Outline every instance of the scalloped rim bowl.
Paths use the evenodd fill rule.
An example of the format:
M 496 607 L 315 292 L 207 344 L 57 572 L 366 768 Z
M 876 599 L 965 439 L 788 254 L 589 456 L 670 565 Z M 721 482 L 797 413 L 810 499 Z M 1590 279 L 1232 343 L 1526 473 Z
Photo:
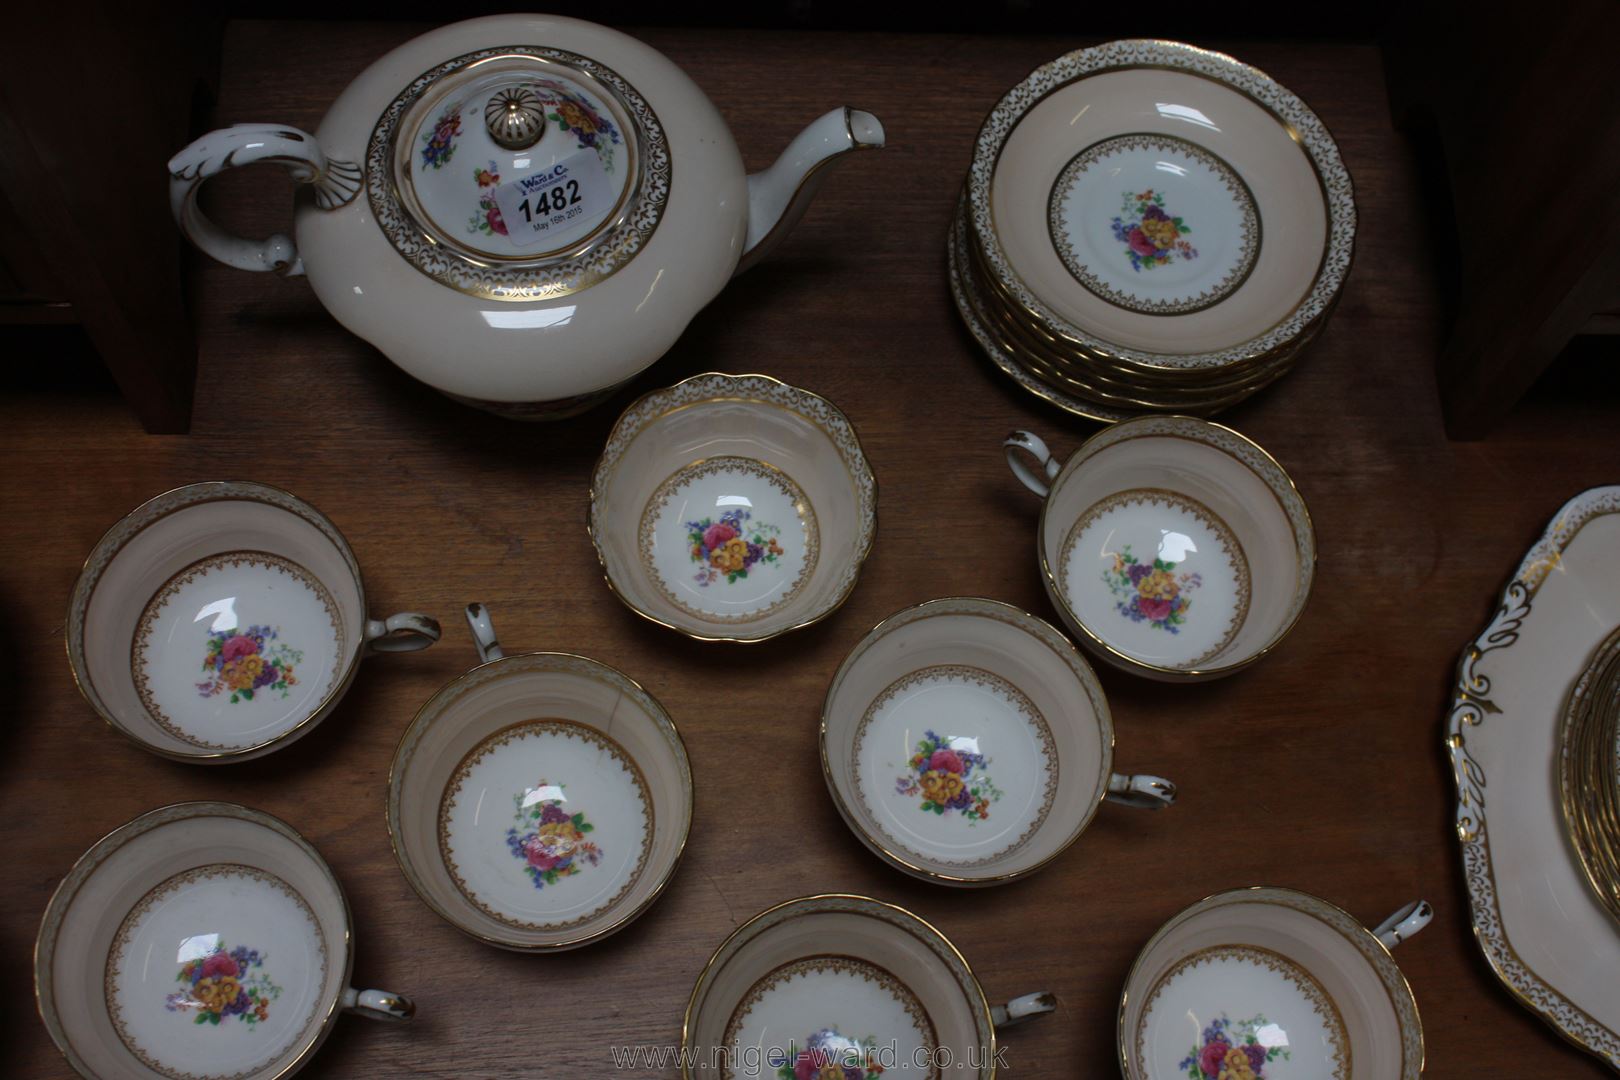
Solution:
M 852 592 L 876 533 L 876 483 L 852 425 L 844 414 L 824 398 L 766 376 L 706 373 L 646 395 L 631 405 L 615 424 L 593 473 L 588 522 L 589 533 L 610 588 L 629 608 L 650 621 L 703 641 L 760 642 L 812 624 L 834 612 Z M 712 518 L 723 506 L 761 508 L 757 522 L 780 527 L 764 509 L 774 501 L 777 510 L 800 517 L 802 530 L 781 531 L 782 564 L 763 566 L 754 562 L 729 581 L 722 562 L 717 576 L 701 558 L 682 521 L 668 522 L 661 511 L 669 503 Z M 724 475 L 731 493 L 680 478 L 717 463 L 743 462 L 757 476 Z M 748 588 L 761 580 L 773 590 L 764 594 Z M 711 580 L 700 590 L 692 579 L 706 573 Z M 733 602 L 740 595 L 755 597 L 747 605 Z M 737 614 L 712 610 L 730 605 Z

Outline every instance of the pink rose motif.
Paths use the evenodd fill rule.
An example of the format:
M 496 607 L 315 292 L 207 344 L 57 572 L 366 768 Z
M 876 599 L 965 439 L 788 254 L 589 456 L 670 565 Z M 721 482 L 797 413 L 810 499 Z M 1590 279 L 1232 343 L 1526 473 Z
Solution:
M 1172 601 L 1159 598 L 1149 598 L 1140 596 L 1135 599 L 1140 610 L 1149 620 L 1158 621 L 1168 617 L 1171 612 Z
M 929 762 L 929 769 L 943 771 L 959 775 L 964 772 L 964 764 L 960 756 L 956 751 L 949 749 L 938 749 L 933 752 Z
M 235 635 L 225 640 L 221 649 L 221 654 L 225 663 L 229 663 L 240 658 L 253 655 L 258 651 L 258 646 L 254 639 L 244 635 Z
M 208 978 L 224 976 L 234 977 L 239 974 L 239 967 L 236 960 L 227 953 L 223 952 L 217 952 L 204 959 L 201 977 Z
M 1216 1040 L 1205 1044 L 1199 1058 L 1199 1065 L 1202 1072 L 1207 1076 L 1213 1078 L 1218 1077 L 1227 1055 L 1231 1049 L 1229 1044 L 1223 1040 Z
M 560 856 L 551 853 L 547 850 L 548 846 L 537 837 L 525 846 L 525 853 L 528 864 L 543 872 L 554 868 L 561 860 Z
M 1127 237 L 1127 242 L 1131 250 L 1140 256 L 1151 256 L 1157 253 L 1157 248 L 1153 241 L 1148 237 L 1139 226 L 1133 226 Z
M 493 232 L 502 235 L 508 235 L 508 231 L 498 206 L 492 200 L 486 214 L 486 220 Z
M 830 1059 L 825 1053 L 819 1050 L 807 1050 L 800 1053 L 794 1065 L 794 1080 L 817 1080 L 824 1065 L 828 1063 Z
M 710 525 L 703 535 L 704 546 L 711 551 L 716 550 L 732 539 L 736 537 L 737 533 L 733 527 L 724 523 Z

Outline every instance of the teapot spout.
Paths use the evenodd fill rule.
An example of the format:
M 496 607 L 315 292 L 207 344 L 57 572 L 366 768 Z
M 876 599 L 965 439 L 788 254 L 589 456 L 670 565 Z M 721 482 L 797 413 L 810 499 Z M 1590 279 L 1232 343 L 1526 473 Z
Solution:
M 801 131 L 771 166 L 748 177 L 749 207 L 746 242 L 736 272 L 740 274 L 768 255 L 802 216 L 826 175 L 827 167 L 853 151 L 882 148 L 885 138 L 883 126 L 873 114 L 845 107 L 830 111 Z

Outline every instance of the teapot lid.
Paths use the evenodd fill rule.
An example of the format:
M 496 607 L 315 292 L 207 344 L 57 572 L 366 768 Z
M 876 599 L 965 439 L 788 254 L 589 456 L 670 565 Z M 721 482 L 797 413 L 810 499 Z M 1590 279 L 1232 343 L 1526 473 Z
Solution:
M 523 302 L 550 299 L 585 289 L 622 268 L 644 247 L 658 225 L 670 192 L 671 159 L 663 127 L 645 99 L 616 72 L 580 54 L 545 47 L 511 46 L 478 50 L 442 63 L 418 77 L 392 101 L 375 125 L 367 151 L 366 186 L 376 221 L 397 251 L 417 269 L 445 285 L 481 298 Z

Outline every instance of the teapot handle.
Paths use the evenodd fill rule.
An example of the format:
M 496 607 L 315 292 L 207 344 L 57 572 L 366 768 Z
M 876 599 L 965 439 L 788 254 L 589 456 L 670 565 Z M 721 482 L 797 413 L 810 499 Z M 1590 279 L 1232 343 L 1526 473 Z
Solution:
M 303 274 L 303 265 L 290 237 L 280 233 L 260 242 L 232 236 L 210 221 L 197 206 L 197 195 L 203 181 L 227 169 L 259 162 L 273 162 L 286 166 L 298 182 L 314 185 L 316 205 L 328 211 L 351 203 L 362 187 L 363 169 L 355 163 L 327 158 L 311 134 L 285 125 L 239 124 L 203 135 L 169 161 L 171 208 L 178 224 L 187 237 L 208 255 L 230 266 L 252 271 L 275 271 L 289 277 Z

